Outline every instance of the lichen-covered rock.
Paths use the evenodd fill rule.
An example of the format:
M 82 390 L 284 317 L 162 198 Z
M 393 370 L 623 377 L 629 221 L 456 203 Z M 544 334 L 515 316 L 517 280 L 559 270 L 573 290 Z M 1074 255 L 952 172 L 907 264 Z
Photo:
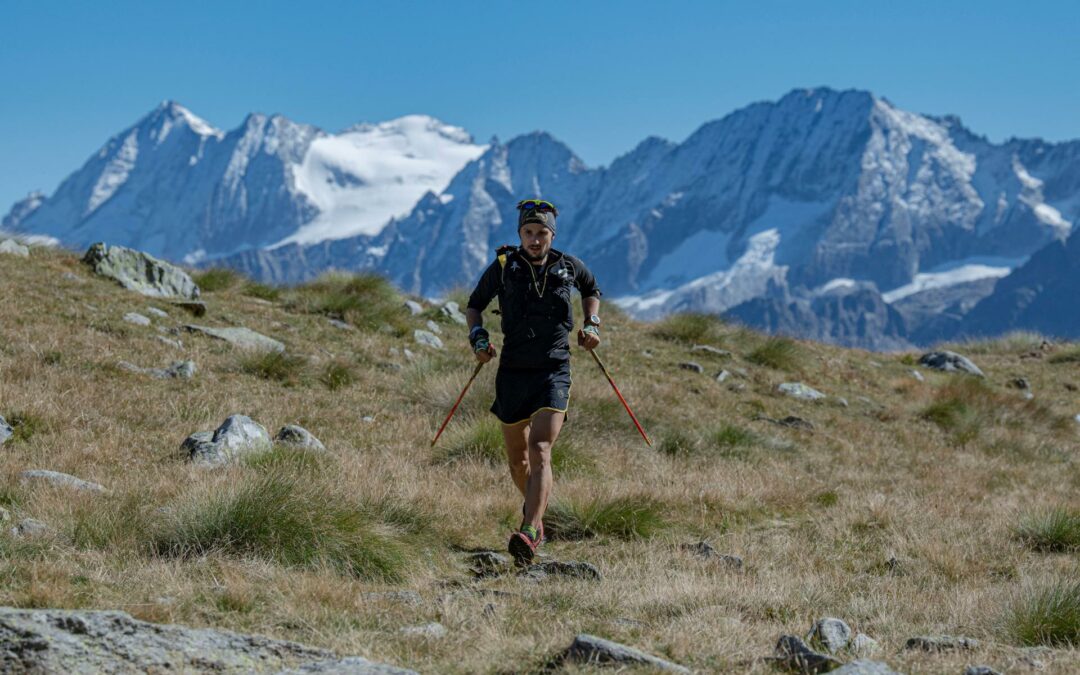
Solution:
M 201 464 L 215 466 L 231 463 L 243 457 L 268 451 L 272 446 L 270 436 L 265 428 L 244 415 L 231 415 L 213 432 L 197 432 L 187 437 L 181 445 L 181 449 L 191 461 Z
M 0 254 L 4 254 L 15 255 L 21 257 L 29 257 L 29 248 L 12 239 L 4 239 L 0 244 Z
M 278 431 L 273 440 L 275 444 L 282 444 L 290 447 L 307 450 L 320 451 L 325 451 L 326 449 L 323 443 L 313 435 L 301 426 L 295 425 L 286 425 Z
M 683 673 L 691 673 L 689 669 L 628 646 L 587 634 L 579 634 L 565 651 L 554 659 L 551 665 L 555 667 L 566 662 L 585 664 L 619 664 L 647 666 L 652 671 Z
M 285 345 L 281 342 L 263 335 L 244 327 L 217 328 L 187 324 L 182 327 L 188 332 L 205 334 L 211 337 L 225 341 L 239 348 L 246 349 L 280 352 L 285 352 Z
M 984 373 L 971 361 L 967 358 L 954 352 L 946 350 L 924 353 L 918 363 L 926 367 L 947 372 L 963 372 L 980 377 L 985 377 Z
M 829 671 L 838 667 L 841 663 L 837 658 L 813 651 L 803 640 L 793 635 L 782 635 L 779 639 L 775 649 L 775 660 L 783 667 L 802 673 L 820 673 Z
M 26 470 L 19 473 L 20 481 L 25 482 L 43 482 L 55 486 L 70 488 L 77 491 L 95 493 L 105 493 L 109 491 L 100 484 L 84 480 L 68 474 L 49 470 Z
M 842 619 L 827 617 L 817 620 L 812 626 L 807 638 L 811 643 L 820 645 L 832 654 L 836 654 L 847 647 L 852 637 L 852 632 L 849 626 Z
M 329 651 L 296 643 L 212 629 L 196 629 L 178 625 L 148 623 L 134 619 L 126 613 L 115 611 L 0 609 L 0 672 L 37 673 L 133 673 L 156 672 L 236 674 L 245 673 L 348 673 L 358 675 L 416 675 L 413 671 L 368 661 L 359 657 L 339 657 Z
M 414 330 L 414 339 L 419 344 L 440 350 L 444 348 L 441 339 L 429 331 L 418 329 Z
M 467 321 L 465 315 L 460 311 L 458 303 L 449 300 L 440 307 L 440 312 L 454 322 L 460 325 L 467 325 Z
M 196 300 L 200 294 L 199 288 L 187 273 L 175 266 L 142 252 L 120 246 L 107 246 L 103 243 L 96 243 L 89 248 L 83 258 L 83 262 L 91 267 L 96 274 L 115 280 L 124 287 L 148 296 Z
M 825 394 L 812 388 L 800 382 L 782 383 L 778 386 L 778 391 L 792 397 L 802 400 L 820 400 L 826 398 Z

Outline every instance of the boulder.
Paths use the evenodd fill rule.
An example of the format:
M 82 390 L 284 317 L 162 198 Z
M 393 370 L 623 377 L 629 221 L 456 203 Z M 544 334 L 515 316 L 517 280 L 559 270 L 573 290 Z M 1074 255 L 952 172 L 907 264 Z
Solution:
M 244 415 L 231 415 L 211 435 L 207 432 L 196 432 L 183 441 L 181 448 L 192 462 L 209 465 L 225 465 L 246 456 L 257 454 L 270 450 L 272 446 L 270 436 L 265 428 Z
M 779 665 L 795 672 L 812 674 L 826 672 L 834 669 L 841 665 L 840 661 L 834 657 L 819 653 L 810 648 L 803 640 L 793 635 L 782 635 L 779 639 L 775 649 L 774 659 Z
M 0 445 L 2 445 L 14 436 L 14 430 L 1 415 L 0 417 Z
M 441 339 L 432 333 L 426 330 L 416 329 L 414 332 L 414 339 L 419 344 L 440 350 L 444 348 Z
M 182 327 L 189 332 L 205 334 L 211 337 L 225 341 L 239 348 L 246 349 L 281 352 L 285 352 L 285 344 L 244 327 L 213 328 L 197 325 L 187 324 Z
M 179 625 L 157 624 L 135 620 L 125 612 L 107 611 L 0 608 L 0 672 L 53 673 L 120 673 L 157 672 L 238 674 L 243 673 L 348 673 L 358 675 L 416 675 L 411 671 L 373 662 L 359 657 L 339 657 L 329 651 L 296 643 L 214 629 L 196 629 Z
M 852 632 L 850 628 L 842 619 L 827 617 L 815 621 L 806 639 L 813 644 L 823 646 L 830 654 L 835 654 L 845 649 L 851 640 Z
M 651 671 L 682 673 L 691 673 L 689 669 L 625 645 L 587 634 L 578 634 L 572 644 L 549 665 L 551 670 L 557 669 L 562 663 L 597 664 L 611 664 L 638 665 L 646 667 Z
M 5 239 L 0 242 L 0 254 L 4 254 L 15 255 L 21 257 L 29 257 L 29 248 L 19 243 L 13 239 Z
M 411 316 L 415 316 L 420 314 L 424 311 L 422 305 L 416 301 L 410 300 L 405 300 L 404 307 L 409 311 Z
M 286 425 L 278 431 L 273 440 L 275 444 L 281 444 L 292 448 L 317 451 L 325 451 L 326 449 L 323 443 L 313 435 L 301 426 L 295 425 Z
M 81 479 L 67 474 L 49 470 L 28 470 L 20 472 L 19 477 L 21 482 L 44 482 L 56 486 L 68 488 L 83 492 L 100 493 L 105 493 L 109 491 L 102 485 Z
M 981 377 L 985 377 L 984 373 L 969 359 L 952 351 L 943 350 L 923 354 L 919 361 L 920 365 L 933 369 L 948 372 L 962 372 Z
M 794 382 L 792 383 L 781 383 L 777 388 L 780 392 L 797 399 L 811 401 L 824 399 L 827 395 L 800 382 Z
M 103 243 L 96 243 L 89 248 L 82 260 L 97 274 L 117 281 L 121 286 L 148 296 L 195 300 L 200 296 L 199 288 L 187 273 L 175 266 L 142 252 L 120 246 L 107 246 Z
M 460 311 L 458 303 L 449 300 L 440 307 L 440 312 L 452 320 L 453 322 L 463 326 L 468 324 L 465 315 Z

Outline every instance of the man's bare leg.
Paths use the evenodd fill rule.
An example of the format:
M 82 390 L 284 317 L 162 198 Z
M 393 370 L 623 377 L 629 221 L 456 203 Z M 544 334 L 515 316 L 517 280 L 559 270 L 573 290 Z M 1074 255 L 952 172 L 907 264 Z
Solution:
M 528 436 L 528 453 L 529 469 L 525 505 L 525 518 L 523 524 L 532 526 L 539 529 L 548 503 L 553 484 L 551 465 L 551 455 L 552 447 L 557 439 L 565 419 L 565 413 L 546 410 L 536 414 L 532 419 Z
M 503 424 L 502 428 L 507 458 L 512 479 L 515 485 L 522 495 L 526 496 L 530 470 L 528 451 L 528 444 L 530 428 L 530 421 L 526 420 L 517 424 L 511 425 Z

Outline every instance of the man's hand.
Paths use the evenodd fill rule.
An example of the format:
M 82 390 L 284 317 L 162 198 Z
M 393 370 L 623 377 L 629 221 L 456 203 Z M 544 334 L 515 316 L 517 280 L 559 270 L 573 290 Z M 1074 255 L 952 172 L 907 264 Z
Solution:
M 578 345 L 590 351 L 596 348 L 600 343 L 599 331 L 597 327 L 592 325 L 588 325 L 583 328 L 578 330 Z
M 486 363 L 497 355 L 495 348 L 489 343 L 486 349 L 476 350 L 474 353 L 478 362 L 482 363 Z

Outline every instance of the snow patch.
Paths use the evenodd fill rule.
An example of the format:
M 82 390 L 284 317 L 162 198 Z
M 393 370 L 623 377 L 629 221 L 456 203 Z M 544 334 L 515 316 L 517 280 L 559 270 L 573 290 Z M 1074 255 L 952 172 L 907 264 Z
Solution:
M 820 295 L 828 293 L 832 291 L 854 287 L 857 283 L 856 280 L 849 278 L 834 278 L 811 292 L 815 295 Z
M 93 187 L 84 217 L 89 215 L 114 195 L 127 180 L 130 173 L 134 167 L 138 156 L 137 130 L 132 130 L 123 142 L 115 156 L 109 161 Z
M 948 287 L 958 284 L 990 278 L 1001 278 L 1007 276 L 1012 270 L 1026 262 L 1027 258 L 1012 259 L 998 258 L 970 258 L 945 264 L 925 273 L 918 273 L 911 282 L 882 294 L 884 301 L 890 304 L 914 294 L 928 290 Z

